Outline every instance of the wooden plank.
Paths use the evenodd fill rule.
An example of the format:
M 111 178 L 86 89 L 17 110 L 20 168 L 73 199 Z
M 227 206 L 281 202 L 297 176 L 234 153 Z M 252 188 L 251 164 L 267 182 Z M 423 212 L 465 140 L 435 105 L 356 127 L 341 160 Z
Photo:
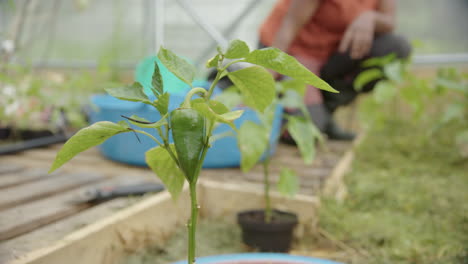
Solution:
M 71 233 L 83 227 L 93 223 L 97 220 L 107 217 L 113 214 L 117 211 L 128 206 L 136 200 L 142 198 L 119 198 L 114 200 L 95 206 L 69 217 L 42 227 L 24 235 L 2 242 L 0 242 L 0 263 L 7 263 L 38 249 L 48 247 L 60 240 L 66 235 Z
M 354 158 L 354 147 L 358 145 L 362 142 L 365 137 L 366 132 L 362 132 L 353 142 L 353 147 L 346 152 L 338 163 L 333 170 L 331 174 L 327 179 L 322 190 L 322 194 L 325 196 L 332 197 L 338 200 L 338 201 L 342 201 L 345 197 L 347 193 L 346 188 L 344 181 L 344 177 L 347 172 L 351 169 L 352 162 Z
M 144 182 L 148 182 L 148 180 L 144 178 L 134 178 L 130 179 L 126 177 L 118 177 L 106 180 L 97 184 L 88 185 L 75 190 L 23 205 L 5 210 L 0 213 L 0 241 L 12 238 L 58 220 L 74 214 L 85 209 L 89 208 L 92 204 L 80 204 L 72 203 L 72 201 L 79 197 L 82 193 L 90 188 L 97 188 L 111 186 L 130 184 L 140 184 Z M 36 212 L 33 214 L 30 212 Z
M 19 256 L 8 264 L 51 264 L 72 263 L 105 264 L 115 263 L 129 250 L 134 250 L 152 243 L 162 243 L 176 229 L 184 224 L 190 213 L 188 192 L 186 187 L 178 201 L 172 200 L 167 192 L 154 195 L 93 224 L 85 227 L 46 247 L 32 252 L 24 256 Z M 258 207 L 263 204 L 263 192 L 251 186 L 240 186 L 204 181 L 200 181 L 199 198 L 201 206 L 201 213 L 206 217 L 218 217 L 225 214 L 230 215 L 234 221 L 235 211 Z M 313 197 L 301 196 L 291 199 L 284 198 L 274 193 L 273 201 L 278 209 L 287 209 L 299 212 L 299 220 L 302 225 L 311 226 L 316 218 L 316 209 L 319 204 L 319 200 Z
M 91 204 L 78 204 L 71 202 L 81 195 L 85 191 L 92 187 L 97 188 L 122 184 L 123 178 L 116 178 L 106 180 L 97 184 L 86 185 L 77 189 L 57 195 L 8 209 L 0 212 L 0 241 L 10 239 L 56 221 L 77 213 L 92 206 Z M 144 180 L 134 181 L 136 183 L 140 183 Z
M 41 264 L 83 263 L 92 264 L 107 264 L 116 263 L 124 255 L 127 250 L 134 250 L 152 243 L 157 243 L 168 238 L 173 231 L 184 224 L 188 218 L 190 211 L 189 207 L 190 203 L 187 188 L 185 188 L 178 200 L 174 201 L 167 191 L 153 195 L 131 206 L 72 233 L 44 248 L 36 250 L 24 256 L 20 256 L 7 263 L 12 264 L 28 263 Z
M 0 210 L 2 210 L 38 199 L 42 199 L 58 193 L 70 190 L 86 184 L 99 181 L 105 179 L 101 175 L 89 173 L 68 173 L 70 174 L 65 174 L 55 177 L 48 178 L 41 181 L 26 184 L 3 190 L 0 193 Z
M 0 189 L 10 188 L 19 185 L 36 181 L 50 177 L 56 176 L 59 174 L 55 172 L 51 174 L 48 173 L 46 169 L 42 169 L 38 168 L 36 169 L 30 169 L 21 171 L 18 173 L 9 173 L 1 176 L 0 179 Z
M 0 165 L 0 176 L 4 176 L 2 175 L 7 174 L 16 173 L 22 171 L 25 167 L 18 164 L 13 164 L 5 162 L 1 162 Z

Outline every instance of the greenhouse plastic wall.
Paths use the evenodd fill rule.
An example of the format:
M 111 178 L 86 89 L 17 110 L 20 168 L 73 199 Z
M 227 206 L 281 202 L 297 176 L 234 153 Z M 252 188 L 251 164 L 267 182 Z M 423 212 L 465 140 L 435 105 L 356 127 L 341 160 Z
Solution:
M 25 18 L 17 45 L 18 51 L 14 57 L 18 62 L 65 67 L 91 67 L 103 62 L 132 67 L 146 55 L 153 54 L 156 46 L 155 0 L 102 0 L 98 1 L 86 0 L 67 1 L 53 0 L 19 0 L 15 1 L 4 0 L 0 2 L 0 40 L 10 39 L 13 30 L 18 29 L 19 18 Z M 414 0 L 410 1 L 399 1 L 398 24 L 397 31 L 423 44 L 416 49 L 416 55 L 431 55 L 416 58 L 416 62 L 427 63 L 447 60 L 454 62 L 467 62 L 468 46 L 468 35 L 465 27 L 468 23 L 468 2 L 464 0 Z M 164 7 L 164 45 L 192 60 L 207 59 L 199 57 L 213 42 L 212 38 L 198 25 L 193 20 L 179 4 L 178 1 L 166 0 Z M 195 11 L 212 26 L 222 32 L 240 15 L 252 0 L 192 0 Z M 238 22 L 228 39 L 239 38 L 245 40 L 254 48 L 257 43 L 257 29 L 276 1 L 272 0 L 258 0 L 258 5 Z

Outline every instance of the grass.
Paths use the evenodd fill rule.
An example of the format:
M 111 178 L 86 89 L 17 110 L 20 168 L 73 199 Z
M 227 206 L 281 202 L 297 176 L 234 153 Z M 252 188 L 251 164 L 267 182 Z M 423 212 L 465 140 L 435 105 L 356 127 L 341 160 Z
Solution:
M 424 121 L 418 122 L 388 117 L 381 125 L 368 132 L 366 138 L 357 149 L 352 171 L 345 177 L 349 193 L 346 201 L 322 200 L 317 231 L 314 235 L 306 237 L 294 245 L 294 253 L 333 259 L 346 263 L 374 264 L 468 264 L 468 160 L 461 159 L 457 150 L 454 146 L 454 136 L 459 128 L 457 124 L 453 124 L 440 130 L 435 134 L 430 134 L 431 122 Z M 227 253 L 246 252 L 240 242 L 240 232 L 238 226 L 221 221 L 204 220 L 200 223 L 198 235 L 198 255 L 202 256 Z M 164 246 L 155 246 L 143 252 L 137 252 L 129 256 L 124 264 L 169 263 L 179 260 L 186 255 L 186 228 L 181 228 Z
M 448 127 L 433 135 L 428 134 L 429 125 L 399 120 L 388 120 L 381 128 L 370 131 L 365 141 L 358 147 L 352 172 L 346 178 L 349 194 L 347 199 L 342 203 L 325 199 L 320 212 L 320 228 L 322 232 L 318 240 L 324 242 L 332 240 L 334 247 L 348 251 L 340 260 L 350 263 L 434 264 L 439 263 L 468 263 L 468 160 L 460 160 L 452 139 L 457 129 L 456 126 Z M 327 234 L 327 239 L 323 239 L 323 234 Z

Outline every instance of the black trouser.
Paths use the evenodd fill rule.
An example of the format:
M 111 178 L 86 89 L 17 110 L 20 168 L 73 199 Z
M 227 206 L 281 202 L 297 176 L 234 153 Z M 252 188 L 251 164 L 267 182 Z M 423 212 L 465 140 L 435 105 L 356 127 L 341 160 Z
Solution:
M 368 69 L 361 67 L 361 63 L 365 60 L 374 57 L 382 57 L 394 53 L 397 58 L 404 58 L 408 57 L 411 51 L 411 47 L 409 43 L 404 37 L 390 33 L 387 34 L 379 35 L 374 39 L 372 47 L 368 56 L 362 59 L 352 59 L 348 53 L 336 53 L 331 56 L 321 69 L 320 77 L 329 83 L 331 86 L 340 91 L 340 93 L 331 93 L 322 90 L 324 104 L 328 111 L 333 112 L 340 106 L 346 105 L 352 102 L 358 95 L 353 86 L 354 78 L 357 76 L 363 71 Z M 367 92 L 371 91 L 379 80 L 375 80 L 367 84 L 363 87 L 362 92 Z

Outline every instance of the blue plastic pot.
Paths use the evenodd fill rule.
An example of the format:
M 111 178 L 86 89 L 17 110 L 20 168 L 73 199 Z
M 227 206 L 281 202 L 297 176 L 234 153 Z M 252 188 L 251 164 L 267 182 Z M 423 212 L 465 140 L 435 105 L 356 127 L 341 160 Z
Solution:
M 244 253 L 242 254 L 220 255 L 197 258 L 196 260 L 197 264 L 240 264 L 244 263 L 249 264 L 262 264 L 266 263 L 279 264 L 344 264 L 338 262 L 317 258 L 277 253 Z M 188 261 L 184 260 L 172 264 L 184 264 Z
M 156 121 L 161 118 L 159 113 L 152 107 L 142 103 L 125 101 L 117 99 L 108 95 L 95 95 L 91 100 L 96 110 L 90 112 L 90 122 L 107 121 L 117 122 L 125 119 L 121 115 L 129 116 L 136 115 L 151 121 Z M 136 165 L 145 166 L 145 152 L 157 145 L 149 138 L 143 135 L 139 134 L 140 143 L 134 133 L 124 133 L 112 137 L 105 142 L 100 147 L 101 153 L 106 157 L 112 160 L 129 164 Z M 239 166 L 241 159 L 236 137 L 225 137 L 214 142 L 208 152 L 204 164 L 203 168 L 212 168 L 235 167 Z M 278 106 L 276 110 L 275 117 L 270 144 L 271 148 L 271 155 L 275 151 L 280 131 L 282 111 L 282 107 Z M 241 118 L 235 121 L 235 125 L 239 128 L 242 123 L 248 120 L 256 122 L 260 122 L 256 113 L 252 110 L 248 108 L 243 108 L 245 111 Z M 169 109 L 172 110 L 178 107 L 183 102 L 185 94 L 184 89 L 180 92 L 171 93 Z M 232 129 L 227 124 L 221 124 L 215 129 L 214 134 L 223 133 Z M 157 133 L 154 129 L 141 129 L 147 132 L 160 139 Z M 194 85 L 207 88 L 209 84 L 205 82 L 198 82 Z M 219 93 L 219 89 L 214 92 Z

